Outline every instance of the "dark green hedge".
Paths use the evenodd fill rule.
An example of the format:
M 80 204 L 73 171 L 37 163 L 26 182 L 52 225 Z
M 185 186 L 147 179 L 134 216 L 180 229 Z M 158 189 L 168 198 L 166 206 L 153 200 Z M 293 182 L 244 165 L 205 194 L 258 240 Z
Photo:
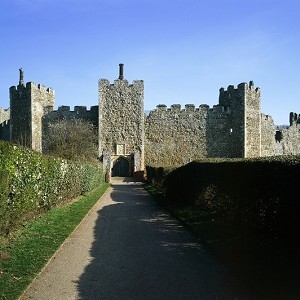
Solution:
M 103 179 L 102 165 L 95 163 L 72 162 L 43 155 L 27 149 L 18 147 L 6 142 L 0 141 L 0 233 L 7 233 L 25 218 L 29 217 L 44 210 L 49 210 L 52 206 L 77 196 L 96 187 Z
M 238 159 L 234 160 L 226 159 L 214 159 L 193 162 L 174 170 L 165 176 L 163 168 L 148 167 L 147 170 L 153 183 L 158 182 L 163 188 L 168 202 L 183 205 L 195 205 L 204 209 L 214 210 L 224 217 L 224 220 L 255 231 L 261 231 L 277 235 L 288 230 L 292 234 L 298 234 L 300 201 L 299 195 L 300 177 L 300 156 L 285 156 L 260 159 Z

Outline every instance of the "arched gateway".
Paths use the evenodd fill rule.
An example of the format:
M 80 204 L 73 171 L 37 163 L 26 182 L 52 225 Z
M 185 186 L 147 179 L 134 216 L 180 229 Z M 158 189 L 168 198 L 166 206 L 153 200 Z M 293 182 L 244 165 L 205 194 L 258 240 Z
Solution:
M 127 177 L 131 176 L 130 171 L 130 165 L 129 161 L 125 158 L 121 156 L 122 157 L 117 158 L 114 163 L 112 169 L 112 174 L 113 178 L 114 176 L 123 177 Z

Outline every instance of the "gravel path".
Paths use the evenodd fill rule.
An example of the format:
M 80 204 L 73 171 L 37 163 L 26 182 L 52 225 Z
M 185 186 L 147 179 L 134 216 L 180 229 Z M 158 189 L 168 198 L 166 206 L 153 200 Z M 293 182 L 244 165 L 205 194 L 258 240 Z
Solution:
M 82 222 L 49 262 L 47 266 L 28 288 L 20 299 L 23 299 L 140 299 L 246 299 L 245 295 L 241 294 L 230 274 L 223 266 L 219 265 L 213 256 L 206 252 L 196 238 L 153 201 L 152 197 L 137 183 L 119 181 L 115 181 Z

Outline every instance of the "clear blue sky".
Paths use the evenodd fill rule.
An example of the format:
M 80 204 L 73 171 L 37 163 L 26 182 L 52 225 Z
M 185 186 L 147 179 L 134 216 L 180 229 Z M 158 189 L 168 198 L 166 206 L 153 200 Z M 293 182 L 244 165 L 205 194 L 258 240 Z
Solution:
M 295 0 L 115 0 L 0 0 L 0 106 L 6 109 L 9 105 L 9 87 L 18 83 L 18 68 L 23 67 L 25 80 L 43 84 L 56 90 L 56 106 L 65 105 L 98 105 L 98 79 L 106 78 L 113 82 L 118 76 L 118 63 L 124 63 L 125 78 L 130 81 L 142 78 L 145 82 L 145 110 L 153 109 L 158 104 L 187 104 L 192 103 L 198 106 L 205 103 L 211 106 L 218 103 L 219 88 L 253 80 L 256 86 L 262 89 L 262 111 L 273 116 L 276 124 L 287 124 L 290 110 L 300 114 L 300 87 L 299 83 L 300 63 L 300 0 Z

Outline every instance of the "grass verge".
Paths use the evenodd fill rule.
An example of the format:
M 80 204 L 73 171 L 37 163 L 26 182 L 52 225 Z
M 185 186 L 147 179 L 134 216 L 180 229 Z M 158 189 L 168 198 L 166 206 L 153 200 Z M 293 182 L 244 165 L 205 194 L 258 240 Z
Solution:
M 103 194 L 109 185 L 107 184 L 102 184 L 92 191 L 80 197 L 74 202 L 65 206 L 55 208 L 43 215 L 26 224 L 23 228 L 15 232 L 9 239 L 0 237 L 0 299 L 6 300 L 17 299 L 45 265 L 49 259 L 72 232 Z
M 249 291 L 250 299 L 286 299 L 300 299 L 299 277 L 299 262 L 297 265 L 298 255 L 295 246 L 287 239 L 283 241 L 264 236 L 260 236 L 236 227 L 228 223 L 213 211 L 204 211 L 194 206 L 182 206 L 167 202 L 163 194 L 158 191 L 154 186 L 149 185 L 145 185 L 145 187 L 161 205 L 186 226 L 198 237 L 208 250 L 212 252 L 220 262 L 224 264 L 232 271 L 243 286 Z

